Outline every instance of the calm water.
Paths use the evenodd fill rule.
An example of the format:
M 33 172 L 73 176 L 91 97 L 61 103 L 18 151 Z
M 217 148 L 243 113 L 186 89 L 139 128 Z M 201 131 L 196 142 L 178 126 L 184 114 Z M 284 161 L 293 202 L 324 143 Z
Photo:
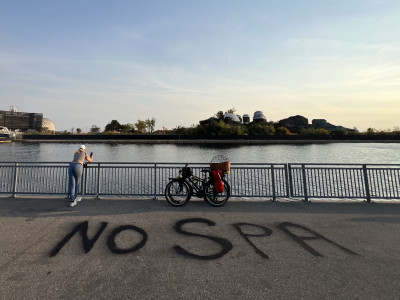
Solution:
M 232 163 L 370 163 L 391 163 L 400 164 L 400 143 L 340 143 L 295 145 L 295 144 L 230 146 L 206 145 L 136 144 L 108 144 L 95 143 L 86 145 L 88 153 L 94 152 L 95 161 L 100 162 L 166 162 L 199 163 L 209 163 L 215 155 L 226 155 Z M 69 162 L 80 144 L 76 143 L 0 143 L 0 162 Z

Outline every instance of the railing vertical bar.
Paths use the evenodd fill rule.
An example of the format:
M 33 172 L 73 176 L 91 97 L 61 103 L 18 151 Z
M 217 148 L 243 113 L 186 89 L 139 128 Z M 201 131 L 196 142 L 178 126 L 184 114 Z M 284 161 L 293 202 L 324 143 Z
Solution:
M 18 172 L 18 168 L 19 164 L 17 163 L 15 163 L 14 168 L 14 178 L 13 191 L 13 195 L 12 197 L 16 198 L 17 194 L 17 188 Z
M 290 185 L 289 187 L 290 183 L 289 176 L 288 164 L 285 164 L 284 167 L 285 181 L 286 197 L 290 197 Z
M 303 181 L 304 197 L 304 201 L 308 202 L 308 198 L 307 183 L 306 173 L 306 169 L 304 164 L 302 164 L 302 171 Z
M 256 179 L 256 169 L 252 169 L 252 180 L 253 184 L 252 189 L 253 192 L 252 193 L 253 196 L 257 195 Z
M 272 187 L 272 191 L 273 197 L 272 197 L 274 202 L 276 202 L 276 197 L 275 182 L 275 177 L 274 166 L 275 165 L 271 164 L 271 171 Z
M 396 178 L 398 179 L 400 178 L 398 172 L 399 174 L 399 171 L 395 169 L 393 170 L 394 178 L 395 179 L 392 179 L 394 183 L 394 192 L 395 196 L 393 197 L 398 198 L 399 198 L 399 189 L 398 180 L 397 182 Z
M 388 178 L 390 189 L 390 198 L 393 198 L 395 193 L 394 188 L 393 174 L 393 170 L 391 169 L 389 169 L 388 172 Z
M 368 173 L 372 176 L 372 180 L 371 178 L 370 182 L 373 183 L 371 187 L 370 185 L 370 195 L 373 196 L 379 196 L 379 181 L 377 181 L 377 179 L 376 172 L 371 168 Z M 373 194 L 372 192 L 373 190 Z
M 96 195 L 96 199 L 100 199 L 100 190 L 101 178 L 100 180 L 101 176 L 101 165 L 99 162 L 97 165 L 97 178 Z
M 388 187 L 388 175 L 386 171 L 387 170 L 381 170 L 381 172 L 383 175 L 383 179 L 385 187 L 385 189 L 384 190 L 386 195 L 385 195 L 387 198 L 390 197 L 390 189 Z
M 349 197 L 351 194 L 349 188 L 350 184 L 349 186 L 349 180 L 348 169 L 346 169 L 348 168 L 344 169 L 344 179 L 345 183 L 344 188 L 344 195 L 345 197 Z
M 289 197 L 294 197 L 294 185 L 292 171 L 292 166 L 289 162 L 287 165 L 288 174 L 289 186 Z
M 367 166 L 365 163 L 363 166 L 364 177 L 365 191 L 367 202 L 370 203 L 371 201 L 371 197 L 370 193 L 369 182 Z

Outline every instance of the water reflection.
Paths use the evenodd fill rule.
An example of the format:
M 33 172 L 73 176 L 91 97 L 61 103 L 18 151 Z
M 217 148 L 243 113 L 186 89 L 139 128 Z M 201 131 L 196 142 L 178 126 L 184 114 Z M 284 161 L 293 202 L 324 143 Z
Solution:
M 132 144 L 86 143 L 88 153 L 94 152 L 96 162 L 168 162 L 209 163 L 214 156 L 222 154 L 228 157 L 232 162 L 243 163 L 363 163 L 400 163 L 400 143 L 349 143 L 315 144 L 286 144 L 264 145 L 230 145 L 210 144 L 188 145 L 164 144 Z M 0 161 L 7 162 L 17 161 L 48 162 L 68 162 L 72 160 L 73 154 L 79 147 L 81 143 L 1 143 L 0 148 Z

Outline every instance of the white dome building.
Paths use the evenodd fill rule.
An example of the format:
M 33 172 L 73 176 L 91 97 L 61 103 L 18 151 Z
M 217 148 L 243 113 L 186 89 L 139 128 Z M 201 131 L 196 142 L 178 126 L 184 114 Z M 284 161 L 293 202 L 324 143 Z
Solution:
M 248 114 L 244 114 L 243 117 L 243 123 L 245 124 L 249 124 L 250 122 L 250 116 Z
M 257 111 L 254 113 L 253 120 L 254 121 L 265 121 L 267 120 L 262 111 Z
M 48 129 L 46 130 L 51 131 L 55 133 L 56 130 L 55 125 L 51 120 L 47 118 L 43 118 L 42 125 L 42 129 Z
M 231 113 L 225 113 L 224 116 L 224 120 L 228 119 L 228 120 L 236 122 L 241 122 L 240 118 L 238 116 Z

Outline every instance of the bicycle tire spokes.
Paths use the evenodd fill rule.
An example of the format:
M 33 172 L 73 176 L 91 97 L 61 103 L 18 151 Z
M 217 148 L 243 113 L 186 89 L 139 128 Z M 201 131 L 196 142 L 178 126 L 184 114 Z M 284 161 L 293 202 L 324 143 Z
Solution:
M 167 185 L 165 191 L 165 196 L 167 200 L 171 205 L 176 206 L 181 206 L 185 204 L 190 198 L 190 189 L 186 182 L 185 182 L 181 180 L 171 180 Z
M 230 196 L 230 186 L 227 181 L 223 178 L 224 186 L 224 191 L 220 193 L 215 192 L 214 184 L 210 181 L 205 185 L 204 192 L 204 198 L 210 205 L 215 206 L 223 206 L 228 200 Z

